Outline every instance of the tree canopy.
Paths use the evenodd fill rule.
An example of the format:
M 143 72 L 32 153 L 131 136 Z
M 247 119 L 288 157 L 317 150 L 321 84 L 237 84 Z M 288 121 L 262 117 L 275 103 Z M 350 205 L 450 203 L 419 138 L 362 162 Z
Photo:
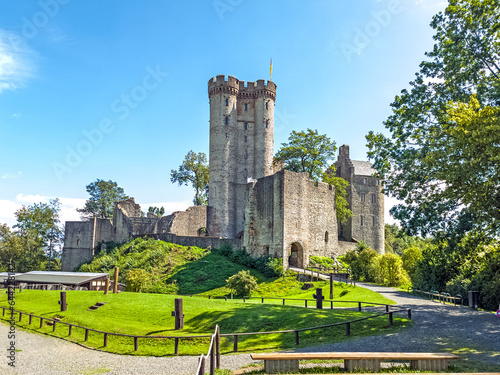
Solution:
M 367 135 L 369 155 L 384 182 L 385 191 L 404 202 L 391 209 L 393 216 L 400 220 L 405 230 L 415 234 L 419 232 L 423 234 L 448 231 L 467 216 L 472 227 L 497 233 L 500 227 L 500 118 L 499 113 L 500 95 L 500 5 L 497 0 L 450 0 L 447 9 L 434 16 L 431 25 L 435 30 L 433 50 L 425 54 L 429 59 L 422 63 L 414 81 L 410 82 L 410 90 L 404 89 L 391 105 L 393 113 L 384 123 L 389 135 L 371 133 Z
M 115 203 L 129 198 L 124 192 L 123 188 L 119 187 L 117 183 L 111 180 L 106 181 L 98 179 L 86 186 L 86 190 L 90 194 L 90 198 L 87 200 L 83 209 L 76 209 L 80 212 L 83 219 L 98 218 L 105 218 L 112 219 Z
M 310 179 L 317 181 L 323 179 L 323 174 L 329 166 L 330 161 L 334 158 L 337 148 L 334 142 L 328 136 L 319 134 L 317 130 L 308 129 L 305 131 L 293 131 L 290 135 L 287 143 L 282 143 L 282 147 L 278 151 L 273 159 L 277 162 L 284 162 L 284 168 L 296 172 L 308 172 Z
M 189 151 L 181 165 L 180 165 L 178 170 L 171 170 L 171 182 L 187 186 L 191 185 L 195 190 L 195 195 L 193 201 L 194 205 L 208 205 L 208 194 L 209 172 L 207 157 L 205 153 L 195 153 L 193 150 Z

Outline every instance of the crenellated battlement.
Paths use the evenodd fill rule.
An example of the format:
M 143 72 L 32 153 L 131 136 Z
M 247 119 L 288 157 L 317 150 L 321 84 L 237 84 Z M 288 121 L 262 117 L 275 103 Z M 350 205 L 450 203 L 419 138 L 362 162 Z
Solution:
M 208 91 L 210 96 L 216 93 L 226 93 L 233 95 L 247 98 L 256 97 L 268 97 L 275 100 L 276 96 L 276 84 L 271 81 L 266 81 L 262 79 L 255 82 L 248 81 L 250 82 L 241 81 L 232 76 L 228 76 L 226 81 L 225 75 L 219 75 L 208 80 Z

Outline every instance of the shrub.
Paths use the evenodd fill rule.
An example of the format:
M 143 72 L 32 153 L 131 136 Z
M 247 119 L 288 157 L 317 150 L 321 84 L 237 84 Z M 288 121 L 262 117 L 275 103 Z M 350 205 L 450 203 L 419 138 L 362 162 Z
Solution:
M 375 250 L 368 248 L 364 248 L 360 251 L 354 250 L 348 252 L 343 258 L 344 262 L 348 263 L 350 267 L 353 279 L 359 281 L 375 282 L 375 261 L 379 255 Z
M 137 292 L 141 292 L 149 285 L 150 279 L 150 274 L 142 269 L 135 269 L 133 270 L 129 270 L 126 274 L 126 282 L 128 291 Z
M 409 284 L 409 279 L 407 273 L 403 267 L 403 263 L 402 259 L 398 255 L 391 253 L 387 253 L 377 257 L 375 263 L 375 278 L 377 283 L 382 284 L 388 286 L 398 286 L 405 285 Z
M 414 247 L 409 247 L 404 250 L 402 258 L 404 268 L 407 272 L 410 278 L 413 278 L 416 269 L 418 264 L 423 258 L 422 251 L 420 247 L 412 246 Z
M 250 275 L 250 271 L 241 271 L 227 279 L 227 288 L 233 291 L 240 296 L 250 296 L 252 291 L 257 290 L 258 286 L 257 283 L 256 278 Z

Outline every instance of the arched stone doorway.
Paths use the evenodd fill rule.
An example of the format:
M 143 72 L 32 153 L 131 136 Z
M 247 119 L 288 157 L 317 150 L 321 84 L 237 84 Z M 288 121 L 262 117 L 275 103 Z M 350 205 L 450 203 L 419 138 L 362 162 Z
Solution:
M 297 242 L 293 242 L 291 246 L 291 254 L 289 258 L 289 266 L 303 268 L 304 264 L 304 259 L 303 248 L 301 244 Z

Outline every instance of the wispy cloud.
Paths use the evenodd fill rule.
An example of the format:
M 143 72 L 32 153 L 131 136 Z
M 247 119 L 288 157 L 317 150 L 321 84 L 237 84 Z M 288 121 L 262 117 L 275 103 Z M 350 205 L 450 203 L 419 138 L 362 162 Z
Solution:
M 18 171 L 17 173 L 7 173 L 1 176 L 3 177 L 0 178 L 5 179 L 11 179 L 18 178 L 22 176 L 22 171 Z
M 0 28 L 0 93 L 5 90 L 14 90 L 18 88 L 23 87 L 27 80 L 31 78 L 34 74 L 34 59 L 36 55 L 34 51 L 30 48 L 22 37 L 12 32 Z

